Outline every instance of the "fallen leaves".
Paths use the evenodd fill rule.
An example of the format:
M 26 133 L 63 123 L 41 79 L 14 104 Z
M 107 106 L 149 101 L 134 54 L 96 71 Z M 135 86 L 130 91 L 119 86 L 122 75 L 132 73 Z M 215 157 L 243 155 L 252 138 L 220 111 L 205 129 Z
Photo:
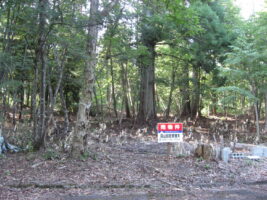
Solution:
M 6 158 L 0 160 L 1 167 L 0 170 L 0 191 L 4 199 L 16 199 L 15 196 L 19 195 L 21 199 L 37 199 L 45 194 L 52 196 L 71 194 L 88 194 L 96 192 L 99 193 L 111 194 L 115 192 L 122 194 L 132 192 L 156 192 L 167 193 L 177 191 L 183 192 L 205 188 L 223 188 L 232 185 L 259 181 L 263 181 L 267 179 L 267 162 L 266 158 L 257 163 L 249 164 L 242 160 L 227 163 L 201 160 L 190 157 L 174 157 L 167 155 L 163 147 L 158 148 L 157 144 L 152 142 L 148 143 L 134 142 L 126 145 L 101 144 L 101 152 L 97 152 L 98 156 L 97 160 L 90 159 L 90 157 L 83 161 L 62 158 L 61 160 L 45 160 L 41 155 L 37 154 L 31 155 L 32 159 L 28 159 L 28 154 L 8 154 Z

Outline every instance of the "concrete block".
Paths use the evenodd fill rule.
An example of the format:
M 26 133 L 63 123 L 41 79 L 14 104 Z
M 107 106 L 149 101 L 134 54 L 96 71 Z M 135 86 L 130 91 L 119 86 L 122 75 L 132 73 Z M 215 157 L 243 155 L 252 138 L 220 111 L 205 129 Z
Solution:
M 232 159 L 242 159 L 246 158 L 246 155 L 243 153 L 231 153 L 230 156 Z
M 257 156 L 247 156 L 246 158 L 250 160 L 255 160 L 256 161 L 260 160 L 261 157 Z
M 254 146 L 256 147 L 252 147 L 251 149 L 251 153 L 254 157 L 255 156 L 263 157 L 264 151 L 264 147 L 260 146 Z
M 221 154 L 222 159 L 224 162 L 228 162 L 230 157 L 230 155 L 232 152 L 230 148 L 228 147 L 226 147 L 222 149 Z
M 263 150 L 263 157 L 267 157 L 267 147 L 264 147 Z
M 221 147 L 219 146 L 214 146 L 214 153 L 215 159 L 220 159 L 221 155 Z

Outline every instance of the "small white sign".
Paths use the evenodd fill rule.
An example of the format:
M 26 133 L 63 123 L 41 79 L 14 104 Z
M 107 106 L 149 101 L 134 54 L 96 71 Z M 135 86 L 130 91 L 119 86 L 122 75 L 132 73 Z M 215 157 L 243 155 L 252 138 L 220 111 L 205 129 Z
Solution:
M 183 124 L 179 123 L 158 123 L 157 127 L 158 133 L 158 141 L 159 143 L 168 142 L 182 142 L 183 140 Z

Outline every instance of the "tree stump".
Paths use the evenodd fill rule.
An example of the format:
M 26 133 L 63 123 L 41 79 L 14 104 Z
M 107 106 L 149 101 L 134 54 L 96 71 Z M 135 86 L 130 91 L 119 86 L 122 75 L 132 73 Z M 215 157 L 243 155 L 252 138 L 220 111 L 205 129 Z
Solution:
M 195 155 L 198 157 L 201 157 L 206 160 L 217 159 L 219 158 L 220 152 L 220 148 L 215 146 L 211 144 L 198 144 L 198 145 L 195 151 Z

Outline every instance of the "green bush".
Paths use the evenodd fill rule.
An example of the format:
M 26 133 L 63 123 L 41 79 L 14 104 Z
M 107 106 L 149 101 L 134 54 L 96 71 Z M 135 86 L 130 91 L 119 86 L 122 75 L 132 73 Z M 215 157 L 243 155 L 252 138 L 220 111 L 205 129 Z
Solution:
M 51 160 L 60 159 L 60 155 L 55 151 L 51 149 L 50 149 L 46 150 L 46 151 L 43 155 L 44 159 L 49 160 Z

